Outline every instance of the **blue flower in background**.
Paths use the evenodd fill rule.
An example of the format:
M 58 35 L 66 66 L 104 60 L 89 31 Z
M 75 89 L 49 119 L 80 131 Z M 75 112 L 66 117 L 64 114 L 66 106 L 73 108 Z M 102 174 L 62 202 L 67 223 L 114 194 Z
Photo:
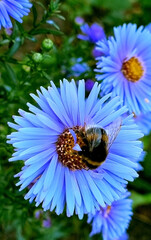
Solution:
M 151 32 L 151 23 L 149 23 L 145 28 Z
M 12 23 L 10 17 L 14 18 L 16 20 L 21 23 L 22 23 L 22 19 L 21 19 L 24 15 L 28 15 L 29 12 L 32 5 L 28 0 L 0 0 L 0 30 L 2 26 L 5 28 L 10 28 L 12 27 Z
M 148 135 L 150 133 L 151 129 L 151 112 L 146 112 L 148 113 L 142 113 L 137 116 L 134 117 L 136 124 L 139 126 L 140 130 L 145 134 L 143 135 Z
M 47 217 L 47 219 L 44 219 L 42 223 L 43 227 L 46 228 L 50 228 L 51 226 L 51 221 L 50 217 Z
M 43 211 L 41 210 L 37 210 L 35 213 L 35 217 L 36 219 L 40 219 L 43 214 Z
M 78 16 L 75 18 L 75 23 L 79 25 L 82 25 L 84 23 L 84 19 L 82 17 Z
M 102 26 L 98 25 L 100 24 L 95 23 L 90 26 L 86 23 L 84 23 L 80 28 L 83 33 L 84 34 L 78 34 L 78 38 L 82 40 L 91 41 L 89 42 L 95 43 L 100 40 L 104 38 L 105 38 L 105 34 L 103 29 Z
M 15 148 L 15 152 L 9 161 L 15 161 L 20 160 L 24 161 L 24 165 L 21 171 L 16 175 L 20 180 L 17 185 L 21 185 L 20 191 L 28 186 L 29 192 L 25 195 L 25 199 L 35 200 L 37 206 L 41 203 L 44 210 L 55 210 L 57 214 L 61 214 L 66 206 L 67 217 L 73 215 L 74 211 L 81 219 L 85 213 L 94 212 L 107 204 L 109 205 L 115 200 L 119 199 L 122 192 L 126 192 L 124 186 L 128 180 L 131 181 L 138 175 L 135 170 L 136 166 L 136 162 L 142 152 L 141 143 L 137 139 L 143 136 L 137 128 L 131 115 L 125 118 L 122 117 L 127 111 L 126 107 L 122 107 L 118 96 L 109 101 L 111 94 L 109 94 L 100 99 L 98 97 L 100 90 L 100 85 L 95 83 L 87 99 L 85 99 L 85 84 L 84 80 L 80 80 L 77 88 L 74 80 L 68 82 L 65 78 L 60 84 L 60 89 L 58 90 L 52 81 L 51 86 L 46 89 L 41 86 L 41 92 L 37 91 L 38 96 L 30 94 L 39 106 L 38 108 L 27 102 L 30 112 L 19 110 L 20 116 L 14 116 L 14 120 L 17 124 L 9 123 L 9 126 L 17 130 L 8 136 L 8 143 L 12 144 Z M 104 162 L 93 170 L 88 168 L 87 163 L 80 153 L 85 145 L 83 134 L 86 135 L 86 128 L 93 126 L 103 128 L 108 134 L 108 154 Z M 111 134 L 113 130 L 117 133 L 116 136 Z
M 97 59 L 98 57 L 102 56 L 102 53 L 99 48 L 96 47 L 98 46 L 95 46 L 92 51 L 92 53 L 93 57 Z
M 142 164 L 141 166 L 141 161 L 142 163 L 146 155 L 146 152 L 144 151 L 143 150 L 139 158 L 136 162 L 137 165 L 135 169 L 137 171 L 142 171 L 143 169 Z M 142 147 L 143 149 L 143 145 L 142 143 Z
M 51 221 L 50 217 L 46 214 L 45 216 L 44 213 L 42 210 L 37 210 L 35 213 L 35 218 L 41 220 L 42 218 L 42 226 L 45 228 L 50 228 L 51 226 Z
M 115 240 L 129 240 L 129 237 L 127 233 L 125 233 L 127 232 L 123 233 L 123 235 L 118 238 L 114 239 Z
M 93 87 L 95 82 L 91 79 L 87 79 L 85 82 L 85 87 L 86 91 L 90 92 L 91 91 Z
M 103 94 L 108 94 L 106 93 L 112 92 L 112 96 L 120 96 L 121 100 L 129 109 L 131 111 L 138 115 L 142 112 L 146 112 L 151 110 L 151 83 L 150 79 L 151 75 L 151 35 L 149 31 L 143 28 L 143 25 L 137 29 L 136 24 L 124 24 L 123 26 L 115 27 L 114 30 L 114 37 L 110 37 L 107 41 L 98 42 L 100 50 L 105 56 L 98 58 L 97 69 L 97 80 L 103 80 L 101 86 Z
M 82 58 L 78 58 L 76 61 L 76 62 L 71 68 L 72 75 L 75 77 L 79 77 L 82 73 L 83 74 L 87 72 L 90 72 L 90 69 L 88 65 L 87 64 L 87 63 L 82 62 Z
M 102 233 L 103 239 L 104 240 L 122 240 L 127 239 L 127 235 L 125 232 L 129 225 L 130 219 L 131 221 L 132 211 L 132 200 L 127 198 L 127 193 L 123 195 L 121 199 L 113 202 L 111 206 L 107 206 L 104 208 L 102 208 L 94 214 L 89 214 L 88 217 L 88 223 L 92 222 L 92 230 L 90 234 L 91 237 L 95 234 Z

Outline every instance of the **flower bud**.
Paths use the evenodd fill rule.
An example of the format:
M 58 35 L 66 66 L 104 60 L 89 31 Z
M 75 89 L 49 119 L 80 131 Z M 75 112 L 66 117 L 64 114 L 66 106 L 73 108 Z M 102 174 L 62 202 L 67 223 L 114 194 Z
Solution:
M 52 49 L 53 45 L 53 43 L 51 39 L 44 39 L 42 43 L 42 48 L 46 51 L 48 51 Z
M 43 57 L 41 53 L 34 53 L 32 57 L 33 61 L 36 63 L 40 63 L 42 61 Z
M 50 66 L 50 65 L 52 62 L 52 57 L 50 55 L 46 54 L 45 55 L 44 53 L 43 58 L 41 65 L 44 67 L 46 67 Z
M 26 72 L 29 73 L 31 68 L 29 67 L 31 66 L 26 65 L 22 65 L 22 69 Z

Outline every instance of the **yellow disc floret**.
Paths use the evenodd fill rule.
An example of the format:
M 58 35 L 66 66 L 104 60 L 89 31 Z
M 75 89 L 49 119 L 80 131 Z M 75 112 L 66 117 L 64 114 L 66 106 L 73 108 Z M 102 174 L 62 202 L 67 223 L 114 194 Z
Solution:
M 136 82 L 140 80 L 140 79 L 143 75 L 144 74 L 144 70 L 142 66 L 140 61 L 135 57 L 133 57 L 128 60 L 129 61 L 124 61 L 122 67 L 121 72 L 122 70 L 122 72 L 126 78 L 128 80 L 132 82 Z
M 87 169 L 87 168 L 86 164 L 82 161 L 82 155 L 81 157 L 78 153 L 78 151 L 73 150 L 74 145 L 75 145 L 73 136 L 72 135 L 69 130 L 70 129 L 65 129 L 63 133 L 60 135 L 56 144 L 56 145 L 58 156 L 59 161 L 65 166 L 69 168 L 70 170 Z M 72 128 L 75 132 L 77 140 L 77 142 L 81 148 L 84 144 L 80 132 L 85 130 L 81 127 L 77 126 Z

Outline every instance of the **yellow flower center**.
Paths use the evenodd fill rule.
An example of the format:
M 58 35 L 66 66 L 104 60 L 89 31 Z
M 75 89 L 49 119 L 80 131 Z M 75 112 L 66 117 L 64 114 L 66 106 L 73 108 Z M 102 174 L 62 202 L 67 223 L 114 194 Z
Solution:
M 133 57 L 128 60 L 129 61 L 124 61 L 122 66 L 122 70 L 121 70 L 124 75 L 126 78 L 128 80 L 132 82 L 136 82 L 143 76 L 144 72 L 144 70 L 142 66 L 140 61 L 135 57 Z
M 85 163 L 83 162 L 82 157 L 78 152 L 79 151 L 74 150 L 73 148 L 75 144 L 74 139 L 72 135 L 69 130 L 71 129 L 66 129 L 59 137 L 57 143 L 56 142 L 56 147 L 58 155 L 58 158 L 60 162 L 71 170 L 83 169 L 87 169 L 87 167 Z M 81 147 L 85 145 L 82 138 L 82 132 L 84 135 L 84 128 L 77 126 L 72 128 L 76 135 L 77 141 L 76 143 Z
M 106 211 L 107 214 L 109 214 L 111 210 L 111 206 L 108 205 Z
M 111 206 L 108 205 L 105 211 L 104 216 L 104 217 L 108 217 L 109 214 L 111 210 Z

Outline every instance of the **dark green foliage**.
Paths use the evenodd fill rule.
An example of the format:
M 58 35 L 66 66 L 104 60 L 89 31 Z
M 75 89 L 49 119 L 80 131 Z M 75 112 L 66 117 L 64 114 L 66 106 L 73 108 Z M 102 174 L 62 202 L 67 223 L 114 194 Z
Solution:
M 12 34 L 9 36 L 3 28 L 0 32 L 0 239 L 5 240 L 51 240 L 61 239 L 66 240 L 88 240 L 91 228 L 86 222 L 86 217 L 81 221 L 75 216 L 68 219 L 65 214 L 58 216 L 54 213 L 44 212 L 39 220 L 35 218 L 35 213 L 38 209 L 23 198 L 27 190 L 19 192 L 15 184 L 19 181 L 13 176 L 19 172 L 22 166 L 22 162 L 7 162 L 13 152 L 13 148 L 6 143 L 6 135 L 11 132 L 7 124 L 8 121 L 12 121 L 11 115 L 17 115 L 19 107 L 27 111 L 26 102 L 33 102 L 29 94 L 36 91 L 41 85 L 47 87 L 51 79 L 58 85 L 60 79 L 67 78 L 72 79 L 71 67 L 76 63 L 76 59 L 82 57 L 82 62 L 86 62 L 90 68 L 90 72 L 82 74 L 79 78 L 92 79 L 95 81 L 95 74 L 93 70 L 95 67 L 95 62 L 91 52 L 93 47 L 89 42 L 78 40 L 76 35 L 81 32 L 79 27 L 74 21 L 76 16 L 81 16 L 89 23 L 97 22 L 103 25 L 107 34 L 112 33 L 112 27 L 127 22 L 134 22 L 140 25 L 146 25 L 150 22 L 151 4 L 150 0 L 127 0 L 123 1 L 119 0 L 114 1 L 112 0 L 68 0 L 59 2 L 54 0 L 50 1 L 45 0 L 41 1 L 33 1 L 33 6 L 29 16 L 24 18 L 24 23 L 21 24 L 14 21 Z M 141 240 L 149 240 L 151 235 L 150 225 L 151 221 L 151 136 L 143 138 L 145 149 L 147 154 L 143 163 L 144 171 L 140 173 L 140 178 L 130 184 L 129 189 L 132 190 L 132 197 L 134 200 L 134 218 L 129 231 L 131 240 L 140 239 L 139 236 L 142 236 Z M 45 49 L 42 44 L 43 40 L 47 38 L 51 39 L 54 45 L 49 49 Z M 51 228 L 44 228 L 41 223 L 49 216 L 51 219 Z M 35 61 L 33 55 L 38 53 L 41 57 L 40 61 Z M 97 235 L 92 238 L 94 240 L 101 240 L 101 235 Z

